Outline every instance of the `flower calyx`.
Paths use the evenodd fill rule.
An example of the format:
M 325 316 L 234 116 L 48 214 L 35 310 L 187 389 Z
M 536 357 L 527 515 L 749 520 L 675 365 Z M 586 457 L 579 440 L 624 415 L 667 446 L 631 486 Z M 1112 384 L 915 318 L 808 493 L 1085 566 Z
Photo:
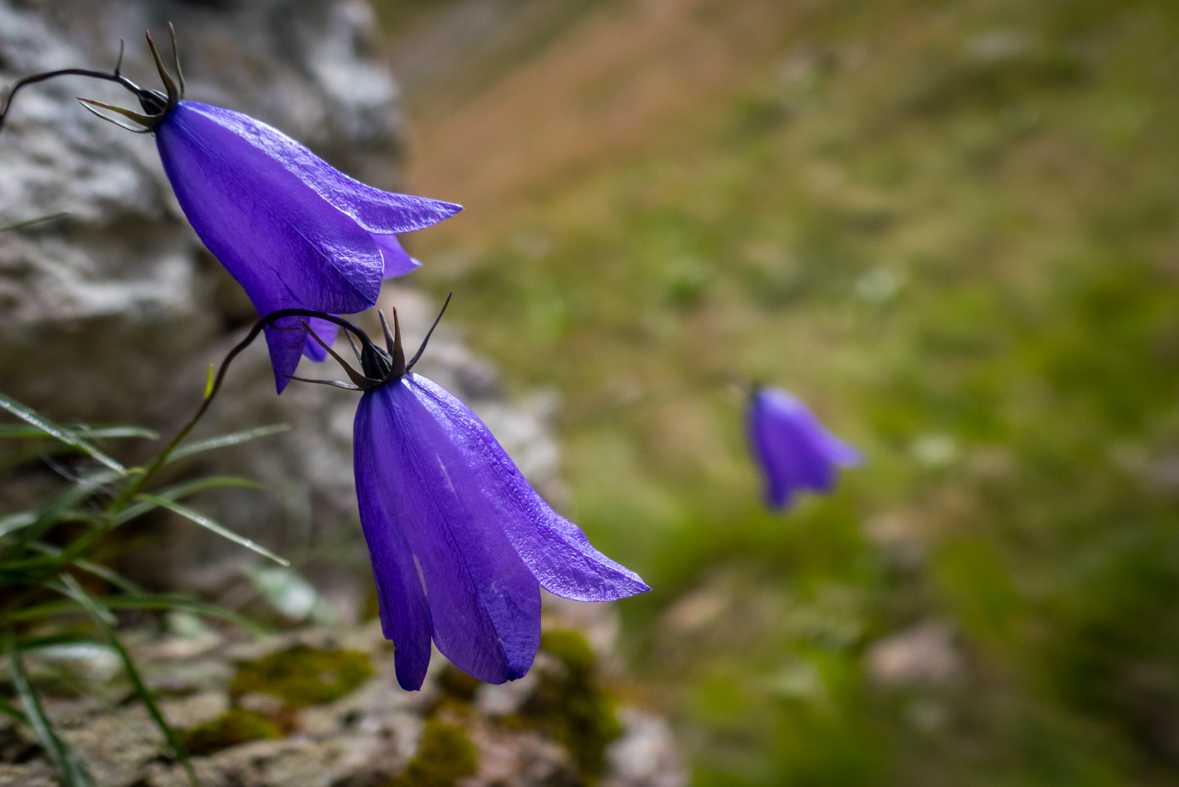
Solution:
M 347 320 L 331 314 L 301 309 L 289 309 L 273 312 L 262 319 L 259 324 L 282 330 L 304 330 L 334 359 L 341 365 L 351 381 L 322 380 L 286 375 L 290 380 L 327 385 L 348 390 L 368 391 L 393 381 L 410 372 L 422 355 L 432 334 L 439 323 L 450 301 L 451 292 L 415 355 L 407 363 L 396 309 L 393 310 L 393 326 L 392 331 L 382 310 L 378 312 L 387 346 L 383 349 L 376 345 L 362 329 Z M 318 336 L 306 320 L 301 320 L 301 328 L 275 326 L 279 319 L 297 317 L 316 317 L 337 324 L 344 328 L 354 354 L 360 366 L 360 372 L 355 369 Z M 359 340 L 361 347 L 357 348 L 352 336 Z
M 174 62 L 177 73 L 175 81 L 167 70 L 149 32 L 145 33 L 146 39 L 164 86 L 164 91 L 142 88 L 120 74 L 123 51 L 121 45 L 119 62 L 111 76 L 137 97 L 143 113 L 85 98 L 78 97 L 83 107 L 97 116 L 122 128 L 137 133 L 151 133 L 184 98 L 185 88 L 183 74 L 179 59 L 175 29 L 170 22 L 169 27 Z M 138 128 L 123 123 L 98 111 L 98 109 L 110 111 L 137 124 Z

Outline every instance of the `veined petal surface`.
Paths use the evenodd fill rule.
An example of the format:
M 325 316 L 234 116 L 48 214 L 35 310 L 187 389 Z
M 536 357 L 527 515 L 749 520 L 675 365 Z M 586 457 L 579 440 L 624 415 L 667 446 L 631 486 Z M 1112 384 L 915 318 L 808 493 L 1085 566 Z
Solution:
M 447 467 L 463 467 L 468 483 L 462 492 L 488 521 L 499 526 L 542 587 L 559 596 L 582 601 L 606 601 L 619 599 L 650 590 L 638 575 L 597 551 L 578 527 L 555 512 L 533 489 L 492 434 L 467 406 L 440 386 L 419 375 L 409 374 L 403 378 L 403 385 L 424 410 L 429 411 L 439 445 L 445 448 Z
M 357 486 L 363 528 L 370 545 L 403 545 L 397 565 L 374 552 L 374 569 L 381 592 L 380 603 L 391 619 L 385 633 L 394 641 L 399 677 L 402 648 L 429 649 L 430 633 L 441 652 L 464 671 L 486 682 L 499 683 L 525 675 L 540 643 L 540 598 L 538 584 L 495 521 L 492 509 L 470 468 L 457 455 L 445 431 L 403 378 L 364 394 L 356 416 L 354 439 Z M 404 606 L 413 579 L 428 608 L 430 631 L 424 637 L 414 616 L 412 628 L 394 618 L 397 606 Z
M 461 210 L 461 206 L 437 200 L 383 191 L 359 182 L 336 170 L 301 144 L 271 126 L 238 112 L 193 102 L 182 102 L 187 106 L 255 147 L 260 153 L 284 167 L 317 193 L 324 200 L 353 219 L 362 227 L 370 232 L 387 235 L 421 229 L 440 222 Z
M 565 597 L 590 601 L 614 600 L 649 589 L 637 575 L 597 552 L 578 528 L 555 513 L 529 485 L 484 424 L 459 400 L 426 378 L 411 373 L 364 394 L 358 409 L 354 435 L 358 495 L 366 538 L 380 548 L 374 552 L 374 571 L 378 576 L 386 632 L 399 652 L 405 641 L 418 659 L 422 645 L 405 639 L 422 635 L 415 617 L 398 620 L 391 611 L 418 604 L 418 592 L 425 599 L 432 636 L 440 651 L 460 668 L 483 681 L 498 683 L 525 675 L 535 655 L 540 637 L 540 586 Z M 404 544 L 408 557 L 398 562 L 385 557 L 394 544 Z M 421 581 L 416 590 L 410 580 L 415 576 Z
M 280 308 L 299 307 L 339 313 L 355 313 L 375 304 L 384 270 L 383 255 L 371 236 L 351 218 L 330 205 L 278 161 L 208 116 L 199 106 L 182 101 L 156 129 L 157 146 L 167 174 L 180 203 L 201 240 L 243 286 L 261 315 Z
M 424 680 L 431 656 L 430 616 L 422 577 L 406 532 L 408 527 L 390 489 L 389 476 L 398 470 L 389 463 L 397 461 L 386 444 L 388 437 L 384 432 L 385 420 L 383 412 L 373 413 L 372 401 L 366 393 L 358 409 L 354 426 L 354 469 L 361 520 L 370 555 L 379 598 L 379 610 L 384 636 L 395 644 L 395 670 L 400 686 L 407 690 L 419 690 Z
M 372 238 L 382 253 L 384 264 L 383 278 L 388 279 L 398 277 L 421 267 L 421 262 L 409 255 L 404 249 L 395 235 L 372 234 Z

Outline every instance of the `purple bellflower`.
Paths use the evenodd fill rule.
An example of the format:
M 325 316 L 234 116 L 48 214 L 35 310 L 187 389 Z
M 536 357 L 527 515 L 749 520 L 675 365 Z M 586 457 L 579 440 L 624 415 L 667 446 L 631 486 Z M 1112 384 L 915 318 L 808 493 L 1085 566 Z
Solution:
M 336 313 L 356 313 L 375 305 L 383 279 L 405 274 L 421 265 L 404 251 L 396 235 L 431 226 L 457 213 L 462 207 L 446 202 L 378 190 L 348 177 L 275 128 L 239 112 L 183 100 L 183 75 L 176 57 L 179 86 L 170 78 L 149 35 L 147 39 L 167 93 L 140 88 L 115 71 L 113 77 L 137 95 L 145 114 L 81 98 L 87 108 L 99 107 L 119 114 L 144 127 L 133 131 L 154 132 L 163 165 L 180 205 L 201 240 L 245 290 L 260 315 L 293 308 Z M 304 352 L 317 361 L 325 356 L 293 319 L 267 327 L 266 335 L 278 390 L 282 391 Z
M 863 457 L 856 449 L 832 435 L 800 400 L 780 388 L 755 388 L 751 398 L 747 427 L 752 451 L 764 477 L 766 506 L 773 510 L 785 510 L 793 504 L 795 493 L 800 490 L 826 493 L 833 489 L 837 479 L 837 466 L 860 466 Z
M 407 364 L 395 313 L 392 336 L 382 314 L 387 350 L 380 349 L 352 324 L 326 314 L 318 317 L 346 328 L 361 340 L 359 374 L 324 343 L 322 348 L 344 366 L 353 383 L 305 380 L 363 391 L 354 424 L 354 467 L 361 522 L 371 556 L 384 634 L 395 646 L 395 669 L 399 684 L 408 691 L 421 688 L 431 656 L 431 642 L 460 669 L 485 682 L 500 683 L 522 677 L 529 670 L 540 643 L 541 587 L 559 596 L 580 601 L 612 601 L 650 590 L 638 575 L 596 551 L 579 528 L 558 514 L 535 492 L 489 430 L 467 406 L 443 388 L 411 371 L 430 337 Z

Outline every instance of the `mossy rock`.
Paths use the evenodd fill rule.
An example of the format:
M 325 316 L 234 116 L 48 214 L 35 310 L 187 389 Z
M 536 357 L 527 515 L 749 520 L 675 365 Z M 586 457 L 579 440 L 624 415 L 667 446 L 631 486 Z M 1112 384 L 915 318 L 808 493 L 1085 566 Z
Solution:
M 447 697 L 466 703 L 472 702 L 477 691 L 483 682 L 469 675 L 453 665 L 449 664 L 438 674 L 438 683 Z
M 584 779 L 592 780 L 602 773 L 605 763 L 605 751 L 608 744 L 623 733 L 614 713 L 613 702 L 594 682 L 596 659 L 594 653 L 582 635 L 575 631 L 558 630 L 545 633 L 542 637 L 540 649 L 560 660 L 565 668 L 565 674 L 560 676 L 542 672 L 539 688 L 515 716 L 507 721 L 512 726 L 536 729 L 549 734 L 567 748 L 577 763 Z
M 282 738 L 283 734 L 281 727 L 273 721 L 257 713 L 239 708 L 232 708 L 217 719 L 180 732 L 189 754 L 196 756 L 207 756 L 238 745 L 257 740 Z
M 436 719 L 428 719 L 425 724 L 417 752 L 404 773 L 390 780 L 387 787 L 452 787 L 458 779 L 476 774 L 477 762 L 477 750 L 461 727 L 444 723 Z
M 363 653 L 339 650 L 323 650 L 301 645 L 274 653 L 256 661 L 240 663 L 230 689 L 231 696 L 236 698 L 249 693 L 259 692 L 280 698 L 290 710 L 332 702 L 350 693 L 373 674 L 369 656 Z

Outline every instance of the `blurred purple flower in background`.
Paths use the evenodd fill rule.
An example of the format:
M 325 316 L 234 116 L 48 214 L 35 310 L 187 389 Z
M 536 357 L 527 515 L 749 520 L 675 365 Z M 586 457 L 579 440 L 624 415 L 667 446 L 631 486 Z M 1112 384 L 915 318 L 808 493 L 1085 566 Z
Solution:
M 401 247 L 395 234 L 423 229 L 447 218 L 462 209 L 450 203 L 378 190 L 340 173 L 302 145 L 268 125 L 240 113 L 193 102 L 178 101 L 154 127 L 158 149 L 180 205 L 202 241 L 241 284 L 260 314 L 295 307 L 335 313 L 355 313 L 375 305 L 382 279 L 407 273 L 419 265 Z M 285 387 L 305 348 L 305 333 L 281 329 L 299 326 L 293 319 L 289 324 L 268 328 L 266 334 L 279 392 Z M 311 354 L 323 358 L 317 345 Z
M 861 454 L 854 448 L 832 435 L 799 399 L 779 388 L 754 388 L 748 418 L 748 436 L 754 456 L 764 476 L 766 505 L 773 510 L 785 510 L 793 504 L 795 491 L 830 492 L 837 481 L 837 466 L 857 466 L 862 463 Z
M 541 587 L 561 597 L 582 601 L 612 601 L 650 590 L 638 575 L 597 552 L 579 528 L 555 512 L 533 489 L 486 426 L 462 402 L 432 381 L 410 372 L 421 351 L 406 365 L 398 334 L 385 354 L 361 335 L 363 375 L 348 373 L 364 392 L 354 422 L 354 467 L 361 522 L 372 559 L 384 634 L 395 645 L 395 667 L 399 684 L 408 691 L 421 688 L 431 656 L 431 642 L 460 669 L 483 681 L 497 684 L 525 675 L 540 645 Z

